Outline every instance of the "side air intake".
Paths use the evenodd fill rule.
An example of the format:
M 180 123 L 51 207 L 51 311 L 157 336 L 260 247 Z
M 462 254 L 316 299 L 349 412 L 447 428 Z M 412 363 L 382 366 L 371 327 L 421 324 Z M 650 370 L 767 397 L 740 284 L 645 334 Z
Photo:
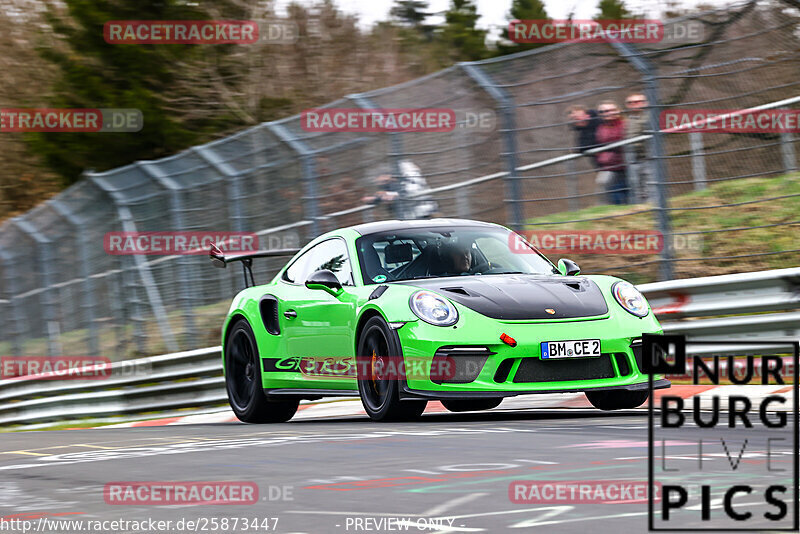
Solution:
M 267 295 L 261 298 L 259 306 L 263 323 L 267 332 L 273 335 L 280 335 L 280 327 L 278 317 L 278 303 L 277 298 L 271 295 Z

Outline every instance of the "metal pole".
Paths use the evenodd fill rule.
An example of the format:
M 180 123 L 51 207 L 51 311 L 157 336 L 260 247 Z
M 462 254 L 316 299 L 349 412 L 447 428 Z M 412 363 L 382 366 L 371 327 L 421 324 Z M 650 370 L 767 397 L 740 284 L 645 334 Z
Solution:
M 524 216 L 520 180 L 517 174 L 517 153 L 515 115 L 514 116 L 515 105 L 511 96 L 503 89 L 497 86 L 486 72 L 481 69 L 477 63 L 459 63 L 458 66 L 495 101 L 501 118 L 502 124 L 501 134 L 504 142 L 506 166 L 508 173 L 504 178 L 506 185 L 506 202 L 510 207 L 510 226 L 517 231 L 521 230 L 524 223 Z
M 79 216 L 68 208 L 57 196 L 48 202 L 61 217 L 71 225 L 74 230 L 79 272 L 82 279 L 82 309 L 84 320 L 88 329 L 88 343 L 89 355 L 100 356 L 98 328 L 95 319 L 96 299 L 93 280 L 90 275 L 88 248 L 86 240 L 86 232 L 81 230 L 86 222 Z
M 152 311 L 156 320 L 164 342 L 169 352 L 178 352 L 178 347 L 168 321 L 168 317 L 148 264 L 141 255 L 132 255 L 134 266 L 138 273 L 149 302 Z M 90 174 L 86 174 L 87 178 L 95 183 L 99 188 L 108 193 L 114 203 L 123 231 L 128 232 L 137 232 L 136 226 L 132 214 L 121 198 L 119 193 L 112 188 L 103 178 Z M 123 273 L 127 270 L 123 268 Z
M 306 218 L 311 221 L 309 239 L 313 239 L 320 234 L 320 216 L 317 201 L 318 197 L 317 188 L 317 176 L 314 158 L 314 151 L 308 147 L 300 140 L 295 137 L 288 129 L 278 122 L 266 123 L 267 128 L 291 149 L 297 153 L 301 160 L 303 175 L 303 181 L 305 194 L 304 201 Z
M 12 350 L 15 355 L 22 355 L 22 346 L 24 341 L 22 328 L 20 328 L 21 314 L 19 307 L 18 299 L 11 294 L 12 288 L 18 287 L 16 269 L 13 259 L 9 254 L 0 248 L 0 260 L 7 297 L 7 303 L 3 305 L 8 307 L 9 315 L 8 320 L 9 328 L 7 329 L 11 335 L 11 342 Z
M 226 203 L 228 207 L 232 232 L 244 232 L 244 219 L 242 205 L 243 196 L 241 192 L 241 173 L 220 157 L 217 153 L 205 146 L 197 146 L 190 149 L 206 162 L 224 178 L 226 189 Z M 218 273 L 220 282 L 220 296 L 225 296 L 239 291 L 240 278 L 229 276 L 225 270 Z
M 30 223 L 22 218 L 11 218 L 10 223 L 34 240 L 37 246 L 38 266 L 41 287 L 40 310 L 48 340 L 48 355 L 52 357 L 58 355 L 62 352 L 60 347 L 59 330 L 55 324 L 57 320 L 55 313 L 56 303 L 52 296 L 53 290 L 51 272 L 53 268 L 53 257 L 51 251 L 51 242 Z
M 659 118 L 662 108 L 660 104 L 655 68 L 651 63 L 639 54 L 637 49 L 629 43 L 611 42 L 612 46 L 642 74 L 645 95 L 648 101 L 650 125 L 652 136 L 651 153 L 656 184 L 656 199 L 657 203 L 656 214 L 659 227 L 663 237 L 664 246 L 662 250 L 659 272 L 660 280 L 669 280 L 673 278 L 673 272 L 672 265 L 673 257 L 671 223 L 669 218 L 667 192 L 666 188 L 667 174 L 664 160 L 663 135 L 660 131 Z
M 781 149 L 784 168 L 787 174 L 796 171 L 798 168 L 795 152 L 794 138 L 792 133 L 788 132 L 783 132 L 780 134 L 781 140 Z
M 184 209 L 180 192 L 181 188 L 179 184 L 167 175 L 157 166 L 150 163 L 136 162 L 135 164 L 144 173 L 166 190 L 169 196 L 170 208 L 170 216 L 174 230 L 179 231 L 185 231 L 186 227 L 183 215 Z M 179 281 L 176 282 L 181 289 L 179 298 L 183 311 L 186 339 L 193 340 L 196 335 L 192 302 L 192 295 L 200 288 L 194 288 L 192 282 L 191 269 L 189 265 L 189 260 L 185 255 L 177 259 Z
M 691 147 L 693 176 L 694 180 L 695 190 L 702 190 L 706 189 L 707 185 L 704 145 L 701 132 L 689 132 L 689 138 Z
M 568 207 L 569 211 L 576 211 L 580 209 L 580 202 L 578 186 L 578 176 L 576 173 L 577 169 L 576 160 L 571 159 L 566 162 L 566 166 L 568 174 L 567 178 L 568 192 Z
M 389 151 L 387 155 L 391 161 L 393 178 L 397 179 L 401 177 L 400 163 L 403 159 L 404 149 L 401 133 L 397 132 L 388 132 L 389 146 Z M 376 105 L 366 94 L 353 94 L 345 97 L 351 100 L 362 109 L 377 109 L 381 106 Z M 405 199 L 402 195 L 398 201 L 399 207 L 393 207 L 392 212 L 398 219 L 406 219 L 406 215 L 409 211 L 409 202 L 415 202 L 415 199 Z M 375 218 L 371 214 L 370 217 Z

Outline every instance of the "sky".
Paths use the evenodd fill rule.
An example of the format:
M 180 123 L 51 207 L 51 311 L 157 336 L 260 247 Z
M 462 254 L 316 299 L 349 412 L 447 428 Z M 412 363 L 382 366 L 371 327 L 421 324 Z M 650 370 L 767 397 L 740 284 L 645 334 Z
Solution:
M 363 27 L 368 27 L 378 20 L 386 20 L 394 0 L 334 0 L 335 4 L 344 12 L 357 14 Z M 490 35 L 498 35 L 501 28 L 506 27 L 508 14 L 512 0 L 475 0 L 481 17 L 477 25 L 491 30 Z M 574 10 L 576 19 L 591 19 L 598 12 L 597 8 L 598 0 L 544 0 L 548 16 L 554 19 L 567 18 L 568 13 Z M 634 11 L 643 12 L 650 17 L 657 18 L 664 3 L 659 0 L 626 0 L 626 5 Z M 429 0 L 430 12 L 444 12 L 451 0 Z M 292 1 L 302 4 L 312 4 L 314 0 L 276 0 L 276 6 L 279 12 Z M 723 5 L 729 3 L 724 0 L 705 0 L 705 4 Z M 681 4 L 691 6 L 697 4 L 699 0 L 682 0 Z M 435 23 L 436 19 L 430 21 Z

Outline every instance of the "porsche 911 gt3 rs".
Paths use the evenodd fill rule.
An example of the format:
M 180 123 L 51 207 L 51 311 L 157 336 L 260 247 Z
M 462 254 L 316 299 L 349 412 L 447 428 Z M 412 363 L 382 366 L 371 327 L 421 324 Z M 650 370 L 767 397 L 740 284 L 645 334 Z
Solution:
M 662 332 L 645 298 L 630 283 L 608 275 L 581 275 L 577 264 L 566 259 L 554 264 L 513 231 L 495 224 L 459 219 L 437 219 L 422 221 L 385 221 L 342 228 L 317 237 L 294 255 L 268 284 L 255 285 L 250 267 L 255 258 L 278 255 L 275 251 L 225 256 L 214 246 L 209 255 L 218 267 L 241 260 L 248 285 L 233 300 L 222 330 L 223 363 L 230 406 L 241 421 L 253 423 L 284 422 L 295 414 L 300 400 L 339 396 L 360 396 L 366 413 L 374 420 L 401 420 L 420 416 L 428 400 L 439 400 L 450 411 L 484 410 L 498 406 L 504 397 L 533 393 L 584 392 L 594 406 L 603 410 L 635 408 L 647 401 L 649 377 L 643 372 L 641 334 Z M 656 376 L 654 388 L 670 387 L 668 380 Z

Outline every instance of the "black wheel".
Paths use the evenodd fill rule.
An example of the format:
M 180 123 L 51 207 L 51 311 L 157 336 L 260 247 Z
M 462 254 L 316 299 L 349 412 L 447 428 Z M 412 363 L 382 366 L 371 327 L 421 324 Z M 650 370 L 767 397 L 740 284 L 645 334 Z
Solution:
M 503 399 L 501 398 L 492 398 L 490 399 L 451 400 L 441 400 L 442 405 L 451 412 L 463 412 L 488 410 L 496 407 L 500 405 Z
M 379 317 L 373 317 L 366 322 L 359 339 L 357 355 L 358 383 L 359 394 L 366 413 L 373 421 L 395 421 L 410 420 L 420 417 L 428 401 L 399 401 L 399 384 L 404 378 L 399 371 L 402 352 L 397 334 Z
M 585 394 L 590 403 L 595 407 L 601 410 L 607 411 L 625 409 L 631 409 L 639 407 L 647 401 L 648 395 L 648 391 L 606 390 L 599 391 L 586 391 Z
M 226 341 L 225 348 L 225 375 L 226 387 L 230 405 L 238 419 L 247 423 L 275 423 L 288 421 L 297 412 L 299 400 L 273 402 L 268 400 L 263 392 L 259 365 L 260 361 L 253 332 L 246 320 L 240 319 L 234 325 Z

